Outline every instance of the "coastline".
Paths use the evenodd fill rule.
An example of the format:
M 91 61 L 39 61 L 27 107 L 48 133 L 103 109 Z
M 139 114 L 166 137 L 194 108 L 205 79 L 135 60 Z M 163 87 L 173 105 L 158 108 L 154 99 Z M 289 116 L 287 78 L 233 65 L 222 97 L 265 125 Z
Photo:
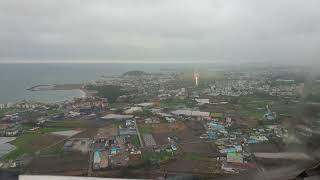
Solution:
M 84 84 L 45 84 L 43 85 L 37 85 L 27 89 L 27 90 L 32 91 L 68 91 L 79 90 L 81 93 L 80 98 L 93 97 L 97 92 L 93 90 L 90 90 L 86 89 Z M 60 102 L 59 100 L 58 102 Z

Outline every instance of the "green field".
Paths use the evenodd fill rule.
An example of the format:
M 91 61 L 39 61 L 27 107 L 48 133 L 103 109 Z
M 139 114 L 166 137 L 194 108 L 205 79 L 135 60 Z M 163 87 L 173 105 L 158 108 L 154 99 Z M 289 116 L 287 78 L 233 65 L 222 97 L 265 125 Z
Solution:
M 183 159 L 190 160 L 200 160 L 201 158 L 202 157 L 198 154 L 192 153 L 184 153 L 182 157 Z
M 16 146 L 16 149 L 3 157 L 6 159 L 14 159 L 24 154 L 33 153 L 34 151 L 35 150 L 31 147 L 30 143 L 41 135 L 40 133 L 28 133 L 19 137 L 14 141 L 11 143 Z
M 3 108 L 5 109 L 0 109 L 0 117 L 2 117 L 7 113 L 12 112 L 15 110 L 12 108 Z
M 159 153 L 153 152 L 144 152 L 142 158 L 142 159 L 145 163 L 154 164 L 158 164 L 164 161 L 166 161 L 172 158 L 172 153 L 164 152 Z
M 137 147 L 140 147 L 140 143 L 139 139 L 137 135 L 135 135 L 131 137 L 132 144 Z
M 193 107 L 197 104 L 193 101 L 185 100 L 175 99 L 172 99 L 168 100 L 164 100 L 160 101 L 160 107 L 163 108 L 174 108 L 179 105 L 184 105 L 188 107 Z
M 45 126 L 52 127 L 59 127 L 76 128 L 84 128 L 88 127 L 88 126 L 90 123 L 88 121 L 76 119 L 72 119 L 68 120 L 65 120 L 50 122 L 45 123 Z
M 152 131 L 152 127 L 149 127 L 145 125 L 141 124 L 142 125 L 137 125 L 139 126 L 139 130 L 141 134 L 151 134 L 153 130 Z
M 24 154 L 29 154 L 34 153 L 39 150 L 31 144 L 34 142 L 43 135 L 52 132 L 67 130 L 66 128 L 41 128 L 31 132 L 29 131 L 27 131 L 21 135 L 15 140 L 11 143 L 12 145 L 16 146 L 16 149 L 12 151 L 8 154 L 4 156 L 4 159 L 15 159 L 20 156 Z M 22 127 L 25 129 L 29 129 L 31 127 L 26 126 Z

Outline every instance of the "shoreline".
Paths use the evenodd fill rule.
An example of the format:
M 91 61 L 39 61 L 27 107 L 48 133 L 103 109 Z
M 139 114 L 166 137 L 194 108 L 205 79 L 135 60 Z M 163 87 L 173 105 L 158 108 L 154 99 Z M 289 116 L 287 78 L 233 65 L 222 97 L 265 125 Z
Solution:
M 93 90 L 89 90 L 85 88 L 84 84 L 43 84 L 39 85 L 36 85 L 26 89 L 28 91 L 34 92 L 55 91 L 78 91 L 80 96 L 74 97 L 71 99 L 70 98 L 66 98 L 63 100 L 54 101 L 50 102 L 45 102 L 37 100 L 34 100 L 18 99 L 14 101 L 4 102 L 0 102 L 0 104 L 5 104 L 3 105 L 10 104 L 14 104 L 25 101 L 35 102 L 49 104 L 56 103 L 60 103 L 66 101 L 72 100 L 72 99 L 77 98 L 95 97 L 93 96 L 95 96 L 97 92 Z

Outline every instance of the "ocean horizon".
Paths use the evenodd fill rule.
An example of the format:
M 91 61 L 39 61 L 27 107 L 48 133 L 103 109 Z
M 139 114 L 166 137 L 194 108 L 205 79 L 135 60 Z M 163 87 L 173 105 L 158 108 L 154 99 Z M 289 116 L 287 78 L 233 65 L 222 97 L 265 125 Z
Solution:
M 36 85 L 53 84 L 84 83 L 101 79 L 104 76 L 118 76 L 128 71 L 135 70 L 140 70 L 148 72 L 161 72 L 161 69 L 168 68 L 168 69 L 186 67 L 192 68 L 193 64 L 159 64 L 151 63 L 153 64 L 131 63 L 126 64 L 124 63 L 115 63 L 99 64 L 95 63 L 91 64 L 86 63 L 86 64 L 81 63 L 77 64 L 63 63 L 40 63 L 38 64 L 30 63 L 25 64 L 14 63 L 12 64 L 0 64 L 0 104 L 3 104 L 11 102 L 17 102 L 23 100 L 29 100 L 41 102 L 55 102 L 73 99 L 76 97 L 81 97 L 85 94 L 80 90 L 38 91 L 30 91 L 26 89 Z

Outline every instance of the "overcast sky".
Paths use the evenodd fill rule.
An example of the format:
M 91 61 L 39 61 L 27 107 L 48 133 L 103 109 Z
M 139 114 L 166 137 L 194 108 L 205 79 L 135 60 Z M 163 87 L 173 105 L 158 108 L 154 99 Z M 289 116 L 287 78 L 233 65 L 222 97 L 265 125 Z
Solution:
M 68 62 L 79 61 L 91 62 L 100 61 L 104 62 L 139 61 L 153 62 L 174 60 L 180 62 L 188 61 L 225 62 L 239 62 L 243 61 L 303 63 L 308 62 L 318 62 L 320 53 L 320 0 L 314 0 L 100 0 L 9 0 L 0 0 L 0 62 L 34 61 L 49 62 L 64 61 Z

